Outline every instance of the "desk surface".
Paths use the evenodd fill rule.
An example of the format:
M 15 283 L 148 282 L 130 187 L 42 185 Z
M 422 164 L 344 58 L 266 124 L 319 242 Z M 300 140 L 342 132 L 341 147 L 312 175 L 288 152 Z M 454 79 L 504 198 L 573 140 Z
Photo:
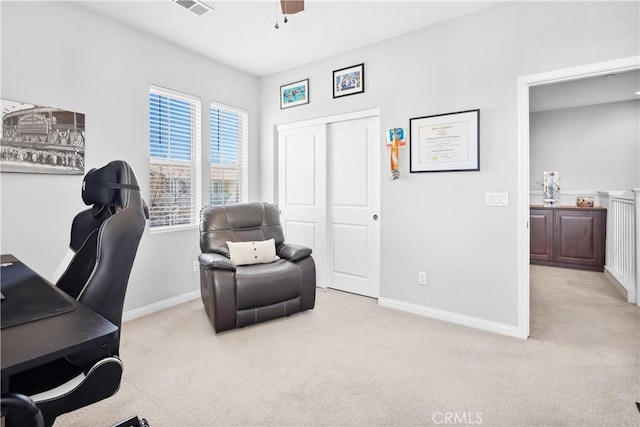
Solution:
M 74 305 L 74 310 L 66 313 L 10 327 L 0 330 L 0 356 L 1 374 L 3 381 L 12 375 L 88 348 L 93 348 L 101 342 L 107 343 L 116 338 L 119 332 L 118 327 L 53 286 L 53 288 Z M 1 255 L 1 263 L 20 261 L 11 255 Z

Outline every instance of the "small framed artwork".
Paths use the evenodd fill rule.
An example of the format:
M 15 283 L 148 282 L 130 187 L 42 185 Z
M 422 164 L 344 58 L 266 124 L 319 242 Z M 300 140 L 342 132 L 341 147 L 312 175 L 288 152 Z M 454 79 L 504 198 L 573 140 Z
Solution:
M 412 118 L 410 120 L 410 173 L 427 172 L 480 171 L 479 151 L 479 136 L 480 132 L 479 119 L 480 109 Z
M 365 91 L 364 68 L 364 63 L 333 71 L 333 98 L 335 98 L 362 93 Z
M 283 109 L 301 105 L 309 103 L 309 79 L 305 79 L 300 81 L 281 86 L 280 89 L 280 108 Z

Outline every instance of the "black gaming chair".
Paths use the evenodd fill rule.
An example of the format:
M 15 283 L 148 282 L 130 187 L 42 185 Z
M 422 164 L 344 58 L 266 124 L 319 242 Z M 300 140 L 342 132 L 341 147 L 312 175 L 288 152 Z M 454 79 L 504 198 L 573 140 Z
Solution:
M 86 174 L 82 186 L 82 197 L 85 204 L 94 206 L 77 214 L 72 223 L 70 247 L 74 255 L 68 267 L 56 284 L 59 288 L 120 328 L 124 299 L 129 277 L 148 214 L 147 206 L 141 196 L 135 174 L 125 161 L 114 161 L 99 169 L 93 169 Z M 123 368 L 119 355 L 119 334 L 111 343 L 67 357 L 11 377 L 8 391 L 29 396 L 41 411 L 45 426 L 51 426 L 58 416 L 112 396 L 119 389 Z M 27 426 L 29 412 L 7 408 L 7 426 Z M 133 417 L 120 425 L 142 426 L 147 425 L 146 421 Z

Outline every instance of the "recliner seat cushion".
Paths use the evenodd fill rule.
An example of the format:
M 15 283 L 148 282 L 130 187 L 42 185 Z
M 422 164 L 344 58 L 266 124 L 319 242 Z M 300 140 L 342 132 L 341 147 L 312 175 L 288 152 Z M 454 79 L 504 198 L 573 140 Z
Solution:
M 281 260 L 268 264 L 259 264 L 248 266 L 239 266 L 236 271 L 237 293 L 237 310 L 261 307 L 277 303 L 298 297 L 301 293 L 301 273 L 299 267 L 292 263 L 285 260 Z

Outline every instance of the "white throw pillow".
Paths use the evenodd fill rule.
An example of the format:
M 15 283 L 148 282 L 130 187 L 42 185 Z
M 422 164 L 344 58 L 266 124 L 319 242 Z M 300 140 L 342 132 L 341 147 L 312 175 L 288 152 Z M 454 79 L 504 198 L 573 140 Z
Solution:
M 236 266 L 266 263 L 270 263 L 280 259 L 276 254 L 275 239 L 270 239 L 265 241 L 235 242 L 226 241 L 229 250 L 231 260 Z

